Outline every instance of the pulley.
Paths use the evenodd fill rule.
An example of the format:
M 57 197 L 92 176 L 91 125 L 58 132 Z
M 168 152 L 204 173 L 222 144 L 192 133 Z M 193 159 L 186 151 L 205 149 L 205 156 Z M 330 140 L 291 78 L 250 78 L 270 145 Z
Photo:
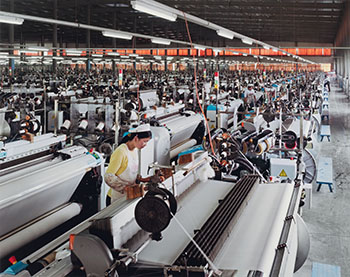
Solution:
M 158 241 L 162 239 L 161 232 L 166 229 L 169 224 L 172 217 L 176 213 L 177 209 L 177 204 L 176 200 L 174 196 L 171 192 L 166 189 L 157 187 L 159 188 L 153 188 L 147 192 L 143 199 L 139 201 L 135 208 L 135 218 L 137 223 L 143 230 L 152 234 L 151 238 Z

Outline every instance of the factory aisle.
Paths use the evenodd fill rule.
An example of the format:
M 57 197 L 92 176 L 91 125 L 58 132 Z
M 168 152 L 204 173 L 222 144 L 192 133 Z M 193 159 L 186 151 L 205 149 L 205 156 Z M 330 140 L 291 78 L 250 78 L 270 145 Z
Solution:
M 330 100 L 330 118 L 329 122 L 331 126 L 331 143 L 324 139 L 320 144 L 320 151 L 318 156 L 331 157 L 333 160 L 333 181 L 335 192 L 330 193 L 327 185 L 323 185 L 319 192 L 316 191 L 316 183 L 313 187 L 313 206 L 311 210 L 304 209 L 303 217 L 309 230 L 311 239 L 311 246 L 308 260 L 295 276 L 300 277 L 311 277 L 312 262 L 316 262 L 341 266 L 341 276 L 350 276 L 350 174 L 350 102 L 346 95 L 337 87 L 333 85 L 331 89 Z

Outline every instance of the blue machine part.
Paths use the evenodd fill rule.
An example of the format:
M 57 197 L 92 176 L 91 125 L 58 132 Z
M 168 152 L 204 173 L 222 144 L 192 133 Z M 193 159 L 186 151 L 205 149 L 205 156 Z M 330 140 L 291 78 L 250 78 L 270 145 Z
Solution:
M 11 275 L 15 275 L 22 271 L 23 270 L 29 265 L 24 263 L 20 261 L 16 263 L 7 268 L 3 273 L 6 274 Z
M 202 145 L 198 145 L 194 146 L 178 154 L 178 158 L 179 157 L 183 155 L 190 154 L 188 153 L 193 153 L 195 152 L 204 150 Z
M 213 104 L 207 106 L 207 111 L 216 111 L 216 105 L 211 105 Z M 222 104 L 218 105 L 218 110 L 223 111 L 225 109 L 224 105 L 220 105 Z

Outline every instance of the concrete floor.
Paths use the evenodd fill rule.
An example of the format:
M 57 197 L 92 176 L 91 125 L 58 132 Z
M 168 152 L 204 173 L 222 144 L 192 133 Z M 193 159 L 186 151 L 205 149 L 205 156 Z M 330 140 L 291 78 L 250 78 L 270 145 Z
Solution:
M 306 263 L 294 276 L 297 277 L 311 277 L 312 262 L 316 262 L 340 266 L 342 276 L 350 276 L 350 174 L 350 102 L 347 97 L 339 88 L 332 86 L 330 97 L 330 118 L 329 123 L 331 126 L 331 143 L 325 139 L 319 143 L 320 149 L 318 156 L 332 157 L 333 161 L 333 176 L 334 192 L 330 193 L 328 186 L 324 185 L 318 193 L 316 190 L 316 184 L 314 184 L 313 189 L 312 209 L 303 209 L 303 218 L 309 230 L 311 243 L 309 256 Z

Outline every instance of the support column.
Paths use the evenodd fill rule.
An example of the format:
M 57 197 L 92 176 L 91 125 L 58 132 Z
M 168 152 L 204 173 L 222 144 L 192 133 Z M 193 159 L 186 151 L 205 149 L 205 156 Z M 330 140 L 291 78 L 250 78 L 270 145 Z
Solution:
M 134 33 L 136 33 L 137 27 L 137 17 L 135 14 L 134 21 Z M 133 40 L 133 46 L 131 47 L 136 48 L 136 38 L 134 35 Z M 135 72 L 136 70 L 136 58 L 134 58 L 133 67 L 134 65 Z M 132 51 L 135 53 L 135 50 Z
M 165 50 L 165 70 L 167 73 L 168 69 L 168 63 L 167 56 L 168 58 L 167 54 L 167 50 Z
M 56 57 L 57 55 L 57 44 L 58 40 L 57 33 L 57 24 L 53 24 L 53 56 Z M 56 19 L 57 19 L 57 0 L 53 0 L 53 18 Z M 53 73 L 56 74 L 57 72 L 57 60 L 55 59 L 53 59 Z
M 61 48 L 60 55 L 63 56 L 63 50 L 64 46 L 63 39 L 63 35 L 62 31 L 60 31 L 60 35 L 59 48 Z
M 86 34 L 86 44 L 88 49 L 86 53 L 88 58 L 86 62 L 86 71 L 89 72 L 90 72 L 91 64 L 91 59 L 90 61 L 91 55 L 91 49 L 90 51 L 91 45 L 91 33 L 90 29 L 87 29 Z M 87 24 L 90 25 L 91 19 L 91 4 L 89 0 L 89 3 L 87 7 Z
M 345 50 L 344 63 L 344 73 L 345 77 L 348 77 L 348 61 L 349 57 L 348 50 Z
M 117 15 L 115 10 L 113 13 L 113 29 L 116 29 L 117 27 Z M 116 65 L 114 56 L 111 57 L 113 57 L 112 60 L 112 67 L 113 75 L 117 74 L 116 73 Z M 116 38 L 112 38 L 112 47 L 114 48 L 118 47 L 116 45 Z
M 12 24 L 8 24 L 9 28 L 9 47 L 10 49 L 9 54 L 12 55 L 14 54 L 13 46 L 14 42 L 14 25 Z M 13 58 L 10 58 L 9 60 L 9 64 L 10 72 L 11 76 L 13 76 L 15 68 L 15 62 Z M 10 0 L 10 4 L 9 2 L 10 8 L 10 12 L 14 12 L 14 0 Z

